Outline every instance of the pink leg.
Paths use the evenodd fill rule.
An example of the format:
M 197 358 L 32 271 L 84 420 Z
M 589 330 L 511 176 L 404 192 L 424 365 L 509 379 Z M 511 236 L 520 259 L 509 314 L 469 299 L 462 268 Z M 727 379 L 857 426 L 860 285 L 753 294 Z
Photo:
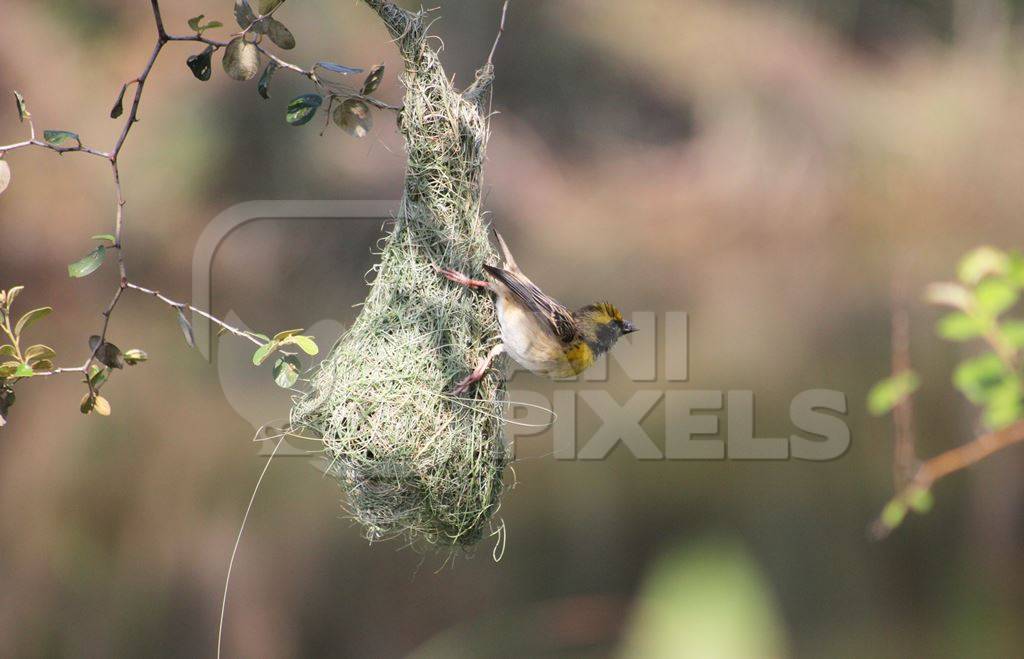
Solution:
M 473 279 L 464 274 L 454 270 L 440 267 L 441 266 L 434 265 L 435 270 L 440 274 L 450 280 L 458 284 L 472 288 L 476 288 L 489 289 L 490 283 L 486 281 Z
M 496 357 L 500 355 L 504 350 L 503 344 L 498 344 L 480 361 L 472 373 L 458 383 L 452 391 L 456 395 L 464 393 L 476 382 L 482 378 Z

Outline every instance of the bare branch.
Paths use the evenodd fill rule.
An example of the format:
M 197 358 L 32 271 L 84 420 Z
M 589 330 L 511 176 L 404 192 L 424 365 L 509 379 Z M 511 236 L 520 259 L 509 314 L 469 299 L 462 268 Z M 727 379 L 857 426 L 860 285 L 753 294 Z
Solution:
M 966 444 L 945 452 L 928 460 L 921 465 L 912 479 L 891 501 L 908 506 L 917 493 L 929 490 L 935 482 L 949 475 L 964 469 L 1005 448 L 1024 441 L 1024 421 L 1019 421 L 1003 429 L 985 434 Z M 879 518 L 872 526 L 872 534 L 879 539 L 885 537 L 892 529 Z
M 897 491 L 903 488 L 912 477 L 917 461 L 915 453 L 914 418 L 913 404 L 911 396 L 906 396 L 893 408 L 894 438 L 894 459 L 893 468 L 894 486 Z M 909 317 L 903 278 L 898 275 L 893 278 L 892 289 L 891 347 L 892 357 L 892 371 L 894 375 L 911 370 L 909 326 Z
M 487 64 L 492 65 L 494 56 L 500 40 L 504 32 L 507 12 L 510 0 L 505 0 L 502 7 L 502 11 L 498 31 L 487 59 Z

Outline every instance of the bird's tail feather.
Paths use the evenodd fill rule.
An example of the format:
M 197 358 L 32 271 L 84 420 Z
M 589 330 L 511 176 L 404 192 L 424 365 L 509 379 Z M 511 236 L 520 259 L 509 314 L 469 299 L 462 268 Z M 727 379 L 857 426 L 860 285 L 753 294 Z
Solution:
M 505 268 L 514 272 L 518 272 L 519 269 L 508 247 L 500 233 L 492 227 L 492 230 L 499 245 L 502 256 L 504 262 Z

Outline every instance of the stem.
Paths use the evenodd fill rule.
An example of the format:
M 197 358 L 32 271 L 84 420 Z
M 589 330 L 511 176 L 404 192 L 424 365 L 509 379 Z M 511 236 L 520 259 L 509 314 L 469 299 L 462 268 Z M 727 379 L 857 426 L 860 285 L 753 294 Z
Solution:
M 968 443 L 935 456 L 922 464 L 908 484 L 893 497 L 892 501 L 899 502 L 907 506 L 916 492 L 928 490 L 939 480 L 974 464 L 1005 448 L 1024 441 L 1024 421 L 1019 421 L 1003 429 L 985 434 Z M 878 520 L 872 525 L 872 533 L 877 538 L 884 538 L 891 530 Z

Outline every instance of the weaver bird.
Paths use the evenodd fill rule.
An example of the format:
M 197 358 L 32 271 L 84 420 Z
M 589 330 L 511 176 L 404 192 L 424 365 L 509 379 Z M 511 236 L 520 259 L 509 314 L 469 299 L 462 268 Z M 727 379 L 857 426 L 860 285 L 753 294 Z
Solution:
M 456 385 L 452 393 L 461 394 L 482 378 L 495 358 L 504 352 L 526 369 L 536 374 L 553 378 L 570 377 L 581 373 L 593 364 L 599 355 L 610 350 L 620 337 L 637 329 L 630 321 L 624 320 L 618 309 L 606 302 L 592 303 L 573 312 L 541 291 L 518 267 L 503 238 L 494 230 L 504 261 L 503 267 L 483 265 L 491 281 L 473 279 L 457 271 L 435 266 L 439 273 L 457 284 L 494 293 L 502 341 L 481 360 L 472 373 Z

